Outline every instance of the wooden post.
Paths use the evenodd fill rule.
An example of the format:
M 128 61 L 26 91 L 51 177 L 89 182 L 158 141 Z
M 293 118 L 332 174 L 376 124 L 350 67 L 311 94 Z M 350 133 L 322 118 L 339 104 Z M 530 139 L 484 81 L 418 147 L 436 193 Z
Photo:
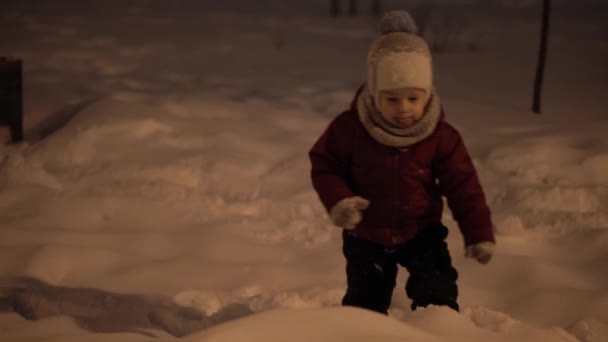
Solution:
M 330 0 L 330 16 L 335 17 L 339 16 L 340 15 L 340 11 L 339 0 Z
M 23 130 L 22 81 L 22 64 L 21 60 L 0 57 L 0 124 L 9 126 L 11 135 L 11 142 L 15 143 L 23 140 Z
M 541 98 L 545 65 L 546 63 L 546 57 L 548 40 L 550 11 L 550 0 L 543 0 L 543 10 L 542 17 L 541 36 L 538 61 L 534 86 L 533 111 L 539 115 L 541 112 Z
M 374 16 L 380 16 L 381 11 L 381 7 L 380 0 L 372 0 L 371 13 Z
M 352 16 L 356 16 L 357 14 L 357 1 L 355 0 L 349 0 L 349 15 Z

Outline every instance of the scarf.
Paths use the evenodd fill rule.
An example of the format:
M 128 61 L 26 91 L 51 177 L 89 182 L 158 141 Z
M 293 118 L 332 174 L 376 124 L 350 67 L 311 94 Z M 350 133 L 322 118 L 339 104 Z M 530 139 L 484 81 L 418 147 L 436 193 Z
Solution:
M 374 139 L 382 144 L 393 147 L 406 147 L 415 144 L 431 135 L 440 120 L 441 110 L 440 100 L 435 90 L 433 89 L 423 115 L 418 121 L 411 126 L 406 128 L 399 128 L 394 126 L 384 119 L 374 103 L 373 98 L 366 85 L 357 100 L 357 109 L 359 118 L 365 128 Z

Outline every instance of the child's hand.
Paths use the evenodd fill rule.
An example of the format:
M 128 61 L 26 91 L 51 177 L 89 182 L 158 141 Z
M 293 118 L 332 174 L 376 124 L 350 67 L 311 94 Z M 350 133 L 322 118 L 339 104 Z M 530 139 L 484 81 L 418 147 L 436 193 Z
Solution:
M 476 259 L 479 263 L 483 264 L 487 264 L 493 256 L 495 249 L 495 243 L 490 241 L 481 242 L 466 247 L 465 256 L 466 257 L 472 258 Z
M 355 196 L 346 198 L 338 202 L 330 211 L 330 218 L 335 225 L 350 230 L 355 228 L 358 223 L 362 220 L 362 210 L 369 208 L 369 201 L 359 196 Z

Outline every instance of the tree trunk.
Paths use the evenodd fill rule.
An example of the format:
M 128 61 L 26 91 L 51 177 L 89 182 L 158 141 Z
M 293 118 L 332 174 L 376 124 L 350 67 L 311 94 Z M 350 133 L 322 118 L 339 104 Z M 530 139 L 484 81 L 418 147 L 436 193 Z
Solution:
M 330 0 L 330 16 L 335 17 L 339 16 L 340 14 L 340 10 L 339 1 L 337 0 Z
M 546 61 L 547 46 L 548 42 L 549 29 L 550 7 L 550 0 L 543 0 L 543 8 L 542 19 L 541 36 L 539 54 L 536 75 L 534 87 L 533 110 L 536 114 L 541 114 L 541 98 L 545 65 Z
M 355 0 L 349 0 L 349 12 L 350 16 L 356 16 L 357 14 L 357 1 Z
M 0 124 L 9 126 L 11 137 L 11 142 L 15 143 L 23 140 L 23 122 L 22 99 L 22 64 L 21 60 L 0 58 Z
M 381 1 L 379 0 L 372 0 L 371 13 L 374 16 L 380 16 L 381 10 Z

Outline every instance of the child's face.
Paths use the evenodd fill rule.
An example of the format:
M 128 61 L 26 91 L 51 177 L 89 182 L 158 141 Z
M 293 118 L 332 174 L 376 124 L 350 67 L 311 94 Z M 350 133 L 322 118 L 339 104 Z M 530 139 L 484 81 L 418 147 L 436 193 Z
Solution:
M 427 95 L 425 90 L 418 88 L 407 87 L 398 89 L 384 90 L 380 91 L 378 108 L 384 119 L 393 125 L 400 128 L 406 128 L 411 126 L 417 122 L 423 115 L 425 110 Z

